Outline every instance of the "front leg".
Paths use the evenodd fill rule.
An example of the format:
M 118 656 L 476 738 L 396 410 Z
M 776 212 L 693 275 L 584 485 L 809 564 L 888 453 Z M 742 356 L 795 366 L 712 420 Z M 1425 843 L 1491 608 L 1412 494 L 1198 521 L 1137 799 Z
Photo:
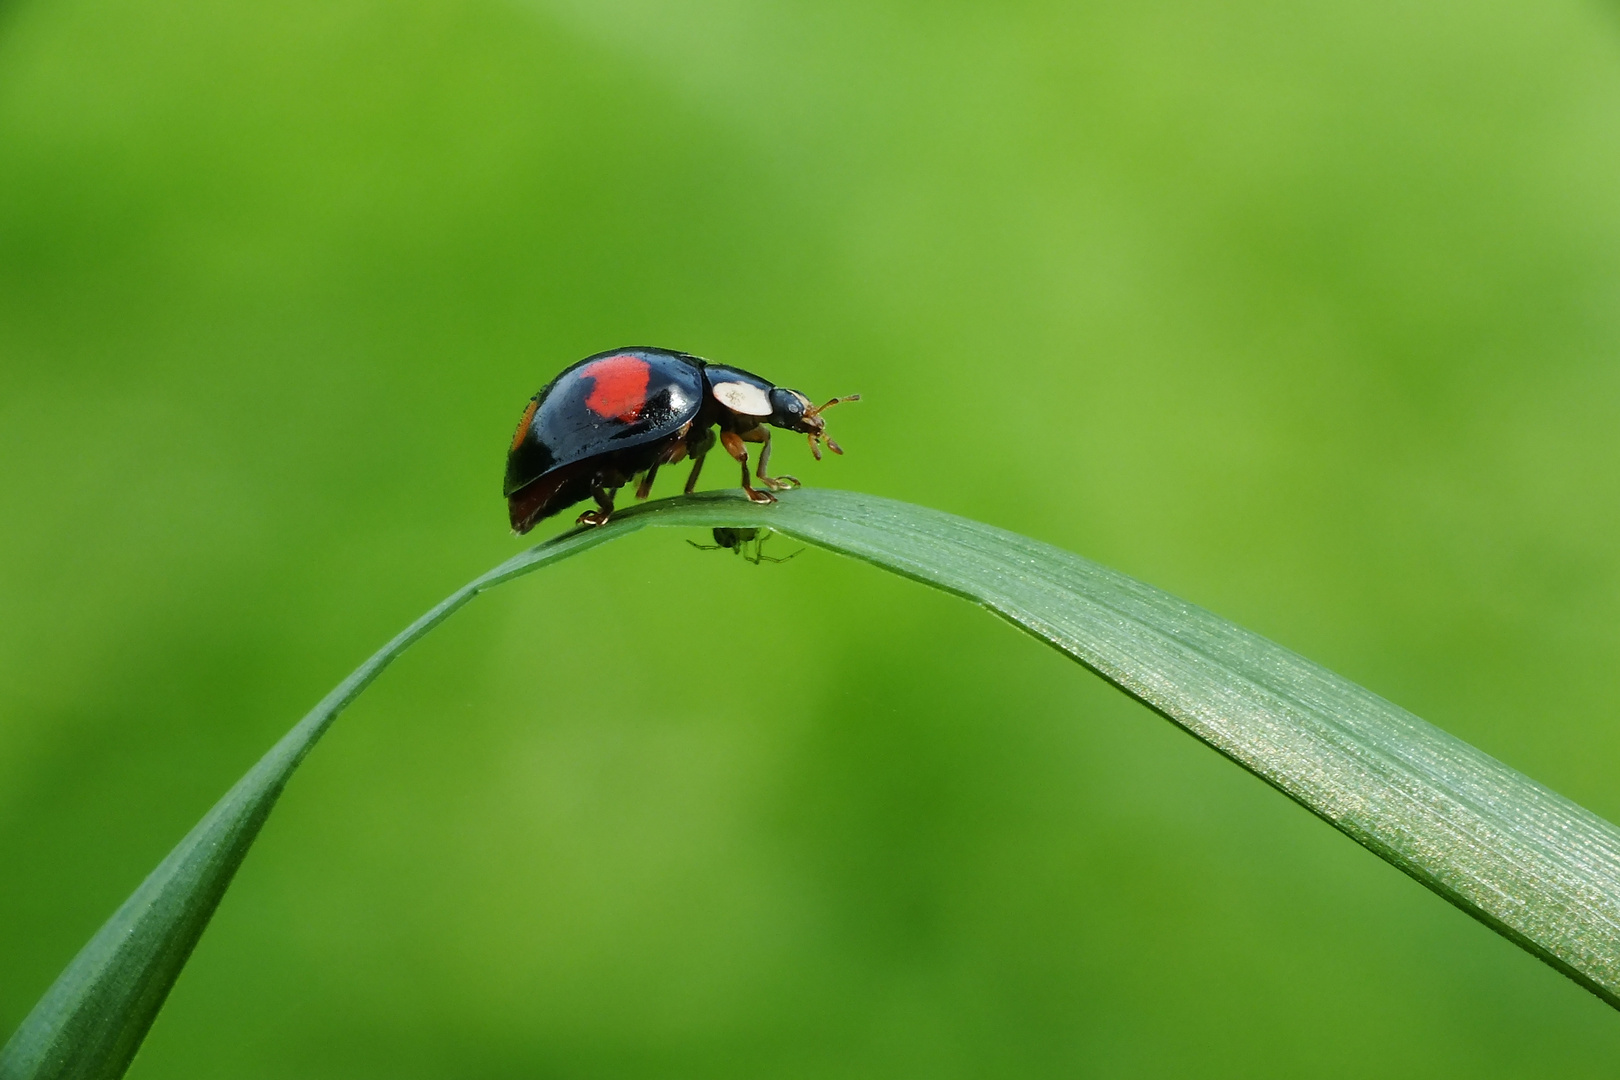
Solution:
M 741 481 L 743 489 L 751 501 L 761 504 L 767 504 L 776 502 L 775 496 L 768 492 L 756 490 L 751 486 L 748 465 L 748 455 L 741 436 L 732 431 L 721 431 L 720 441 L 728 453 L 741 464 Z
M 771 434 L 768 428 L 761 425 L 739 436 L 745 442 L 757 442 L 762 444 L 756 475 L 763 486 L 773 491 L 783 490 L 802 486 L 797 478 L 789 475 L 773 478 L 767 475 L 767 465 L 771 450 Z

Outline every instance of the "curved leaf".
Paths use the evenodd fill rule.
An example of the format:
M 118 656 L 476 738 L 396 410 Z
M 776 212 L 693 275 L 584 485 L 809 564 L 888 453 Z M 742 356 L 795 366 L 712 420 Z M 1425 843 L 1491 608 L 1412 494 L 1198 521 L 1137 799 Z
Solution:
M 768 527 L 972 600 L 1064 652 L 1262 778 L 1405 872 L 1615 1005 L 1620 1007 L 1620 830 L 1476 749 L 1280 646 L 1150 586 L 1043 543 L 950 515 L 871 496 L 814 489 L 788 492 L 777 506 L 756 507 L 731 491 L 665 500 L 625 511 L 600 530 L 570 532 L 515 557 L 453 594 L 386 645 L 317 706 L 217 804 L 80 952 L 0 1054 L 0 1080 L 121 1076 L 290 774 L 335 717 L 399 653 L 478 593 L 551 562 L 648 525 Z

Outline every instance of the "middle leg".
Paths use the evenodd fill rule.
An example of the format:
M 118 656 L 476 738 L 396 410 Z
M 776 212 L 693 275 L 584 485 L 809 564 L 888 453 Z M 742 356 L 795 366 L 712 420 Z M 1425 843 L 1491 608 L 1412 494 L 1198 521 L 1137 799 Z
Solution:
M 703 464 L 705 456 L 714 443 L 714 434 L 712 428 L 706 427 L 700 431 L 692 433 L 679 447 L 681 453 L 689 455 L 693 461 L 693 466 L 685 485 L 684 493 L 690 495 L 694 493 Z
M 649 496 L 659 470 L 663 465 L 678 463 L 688 455 L 688 445 L 684 439 L 678 439 L 663 450 L 652 463 L 645 473 L 636 493 L 636 499 L 643 500 Z M 686 492 L 691 494 L 691 481 Z
M 635 493 L 636 500 L 645 500 L 650 494 L 661 462 L 655 462 L 646 472 Z

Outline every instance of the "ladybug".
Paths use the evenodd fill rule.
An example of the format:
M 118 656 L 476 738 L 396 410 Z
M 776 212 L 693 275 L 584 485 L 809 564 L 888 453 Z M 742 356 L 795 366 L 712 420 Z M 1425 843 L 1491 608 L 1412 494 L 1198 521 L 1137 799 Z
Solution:
M 636 498 L 648 497 L 659 467 L 690 457 L 694 463 L 684 491 L 692 493 L 718 426 L 720 444 L 741 464 L 743 489 L 753 502 L 767 504 L 776 501 L 771 492 L 800 485 L 793 476 L 771 477 L 765 472 L 771 449 L 768 425 L 807 435 L 812 454 L 820 461 L 820 442 L 839 455 L 843 451 L 824 431 L 823 411 L 841 402 L 859 400 L 859 394 L 833 399 L 818 407 L 798 391 L 782 388 L 741 369 L 715 364 L 686 353 L 653 347 L 627 347 L 591 355 L 564 370 L 529 401 L 510 446 L 504 484 L 512 528 L 521 535 L 542 520 L 590 496 L 598 506 L 579 515 L 578 525 L 601 526 L 611 517 L 616 490 L 640 474 Z M 762 443 L 756 475 L 764 491 L 750 484 L 746 442 Z

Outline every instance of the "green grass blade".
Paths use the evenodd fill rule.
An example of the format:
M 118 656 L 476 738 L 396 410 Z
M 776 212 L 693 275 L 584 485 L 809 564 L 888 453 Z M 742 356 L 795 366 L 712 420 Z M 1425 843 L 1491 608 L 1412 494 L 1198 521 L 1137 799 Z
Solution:
M 506 580 L 609 539 L 611 530 L 569 534 L 514 558 L 456 591 L 385 645 L 322 700 L 226 794 L 156 868 L 75 957 L 0 1052 L 0 1080 L 98 1080 L 122 1076 L 289 777 L 339 713 L 404 650 L 480 592 Z
M 205 817 L 78 955 L 0 1053 L 0 1079 L 121 1076 L 290 774 L 337 714 L 398 654 L 480 591 L 643 526 L 762 525 L 978 602 L 1083 664 L 1276 787 L 1388 861 L 1615 1005 L 1620 1007 L 1620 829 L 1418 718 L 1268 640 L 1140 582 L 1048 545 L 947 514 L 869 496 L 815 489 L 789 493 L 775 507 L 755 507 L 733 493 L 714 493 L 637 506 L 596 531 L 566 534 L 516 557 L 453 594 L 389 643 L 318 705 Z
M 777 508 L 770 522 L 778 530 L 976 601 L 1073 658 L 1288 795 L 1388 862 L 1620 1008 L 1620 829 L 1477 749 L 1330 671 L 1252 632 L 1153 587 L 1049 545 L 947 514 L 869 496 L 817 489 Z

